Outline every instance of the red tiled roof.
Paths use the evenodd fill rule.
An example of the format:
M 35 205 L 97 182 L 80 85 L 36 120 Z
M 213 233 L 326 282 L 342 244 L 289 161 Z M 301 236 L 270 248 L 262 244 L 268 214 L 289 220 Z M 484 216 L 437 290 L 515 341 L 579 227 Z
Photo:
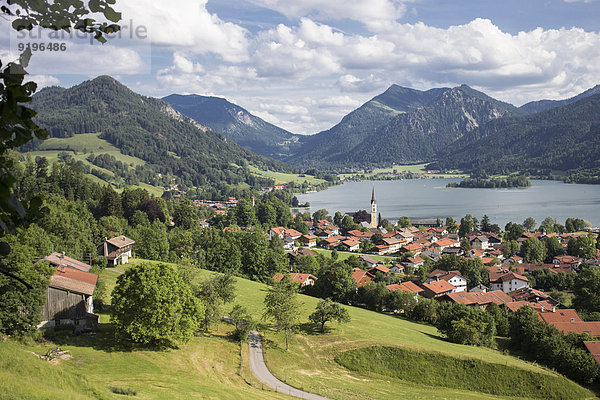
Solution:
M 441 281 L 435 281 L 428 283 L 424 283 L 423 286 L 428 289 L 435 294 L 440 294 L 451 291 L 455 289 L 455 286 L 444 280 L 439 280 Z
M 580 322 L 584 322 L 574 309 L 557 309 L 553 312 L 538 312 L 538 316 L 539 316 L 541 320 L 549 324 L 561 323 Z
M 93 295 L 97 281 L 98 275 L 84 271 L 81 271 L 73 268 L 57 267 L 55 274 L 51 276 L 49 286 L 57 288 L 76 292 L 88 295 Z
M 558 330 L 564 333 L 587 333 L 592 335 L 598 337 L 600 336 L 600 321 L 586 321 L 582 322 L 560 322 L 552 323 Z
M 357 286 L 363 286 L 370 282 L 371 280 L 370 276 L 368 276 L 367 271 L 362 270 L 359 268 L 355 268 L 352 274 L 353 279 L 354 279 Z
M 287 229 L 285 232 L 285 234 L 291 237 L 302 236 L 302 233 L 296 230 L 292 229 Z
M 58 266 L 65 266 L 76 269 L 82 271 L 89 272 L 91 268 L 91 265 L 82 262 L 72 258 L 65 256 L 58 252 L 54 252 L 39 261 L 48 261 L 51 265 Z
M 283 227 L 275 227 L 270 229 L 272 230 L 272 231 L 280 235 L 283 235 L 285 232 L 285 228 Z
M 424 291 L 425 290 L 414 283 L 410 281 L 406 281 L 408 282 L 403 282 L 399 284 L 397 284 L 387 285 L 388 290 L 393 291 L 399 290 L 402 291 L 407 292 L 411 292 L 417 294 Z
M 465 292 L 465 291 L 450 293 L 443 296 L 443 297 L 451 300 L 456 303 L 470 305 L 485 305 L 493 303 L 499 304 L 506 304 L 512 301 L 510 297 L 500 290 L 488 292 Z
M 591 353 L 597 363 L 600 364 L 600 341 L 584 341 L 584 344 L 589 352 Z

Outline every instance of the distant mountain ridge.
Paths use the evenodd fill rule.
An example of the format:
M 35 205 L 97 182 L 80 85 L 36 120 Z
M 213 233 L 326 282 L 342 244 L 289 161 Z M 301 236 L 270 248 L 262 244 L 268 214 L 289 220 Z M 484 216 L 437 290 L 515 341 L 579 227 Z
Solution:
M 297 154 L 286 160 L 293 164 L 321 165 L 342 160 L 346 154 L 373 135 L 376 129 L 391 121 L 398 115 L 413 111 L 430 103 L 448 88 L 436 88 L 425 91 L 407 88 L 396 85 L 392 85 L 383 93 L 373 98 L 347 115 L 336 125 L 330 129 L 311 136 L 306 136 L 301 139 L 303 145 Z
M 376 97 L 348 115 L 335 127 L 305 140 L 300 154 L 288 160 L 292 163 L 322 165 L 327 163 L 340 166 L 362 164 L 380 165 L 396 163 L 430 161 L 436 158 L 440 150 L 447 146 L 467 132 L 493 119 L 519 113 L 514 106 L 494 99 L 465 85 L 454 88 L 436 88 L 424 92 L 393 85 L 383 94 Z
M 124 154 L 136 157 L 146 162 L 144 169 L 137 172 L 138 176 L 174 176 L 182 183 L 224 193 L 239 184 L 259 187 L 262 182 L 247 169 L 248 164 L 263 169 L 286 171 L 292 170 L 288 165 L 256 154 L 226 139 L 221 133 L 217 133 L 178 112 L 167 103 L 157 99 L 139 95 L 109 76 L 101 76 L 68 89 L 56 87 L 45 88 L 34 95 L 31 106 L 37 113 L 35 119 L 39 125 L 49 130 L 51 137 L 64 138 L 82 133 L 99 132 L 101 138 L 114 145 Z M 23 150 L 35 150 L 36 141 L 25 146 Z
M 243 108 L 230 102 L 223 98 L 209 96 L 172 94 L 161 99 L 171 105 L 174 109 L 217 132 L 221 132 L 238 144 L 258 154 L 281 159 L 290 155 L 299 145 L 299 136 L 265 121 L 251 114 Z
M 455 143 L 452 148 L 448 149 L 437 164 L 442 168 L 458 168 L 473 171 L 485 171 L 489 173 L 502 173 L 520 171 L 551 177 L 561 171 L 567 175 L 568 180 L 583 183 L 600 183 L 600 93 L 589 96 L 583 96 L 577 101 L 542 112 L 525 116 L 515 116 L 494 120 L 470 132 Z
M 532 114 L 549 110 L 553 108 L 559 107 L 573 103 L 578 101 L 584 98 L 600 93 L 600 84 L 595 86 L 573 97 L 567 99 L 559 100 L 545 100 L 533 101 L 525 104 L 520 107 L 518 109 L 527 114 Z

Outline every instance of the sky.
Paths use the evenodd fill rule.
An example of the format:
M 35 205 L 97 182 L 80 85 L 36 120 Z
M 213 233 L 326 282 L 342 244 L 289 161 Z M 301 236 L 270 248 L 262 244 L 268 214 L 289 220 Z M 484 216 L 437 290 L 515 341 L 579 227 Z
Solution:
M 64 50 L 34 52 L 28 71 L 40 87 L 54 85 L 69 87 L 103 74 L 111 75 L 136 92 L 158 98 L 174 93 L 207 95 L 223 97 L 262 118 L 294 133 L 311 134 L 331 128 L 345 115 L 394 84 L 424 90 L 436 87 L 450 87 L 466 84 L 495 98 L 518 106 L 533 100 L 569 98 L 600 83 L 600 0 L 444 0 L 234 0 L 116 0 L 115 9 L 122 12 L 122 31 L 103 45 L 86 38 L 69 35 L 49 38 L 47 32 L 34 31 L 24 36 L 11 30 L 7 18 L 0 18 L 0 57 L 3 63 L 18 56 L 20 44 L 65 43 Z

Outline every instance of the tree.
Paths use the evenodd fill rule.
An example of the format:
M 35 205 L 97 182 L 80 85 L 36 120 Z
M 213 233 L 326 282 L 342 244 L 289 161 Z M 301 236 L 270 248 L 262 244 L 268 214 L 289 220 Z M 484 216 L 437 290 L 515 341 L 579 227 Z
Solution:
M 358 226 L 350 216 L 346 215 L 345 215 L 340 225 L 340 228 L 343 233 L 347 233 L 347 232 L 358 228 Z
M 448 232 L 453 234 L 457 233 L 458 229 L 455 219 L 451 217 L 447 217 L 446 220 L 446 227 L 448 231 Z
M 515 240 L 511 240 L 504 243 L 504 246 L 502 250 L 503 255 L 505 258 L 509 258 L 516 254 L 520 249 L 520 247 L 519 243 Z
M 96 195 L 96 199 L 98 203 L 95 214 L 96 218 L 100 218 L 104 216 L 111 216 L 122 217 L 123 215 L 121 200 L 119 195 L 110 184 L 100 187 Z
M 543 263 L 546 257 L 546 248 L 544 244 L 540 242 L 540 240 L 535 237 L 529 237 L 521 244 L 521 254 L 523 258 L 525 263 Z
M 552 262 L 553 258 L 559 255 L 564 254 L 564 250 L 561 243 L 557 237 L 551 237 L 545 239 L 544 244 L 546 248 L 546 262 Z
M 256 225 L 258 221 L 250 199 L 240 199 L 235 208 L 235 218 L 238 225 L 245 227 Z
M 198 222 L 199 220 L 197 208 L 190 200 L 186 199 L 185 200 L 177 201 L 173 206 L 173 210 L 172 215 L 175 226 L 188 230 L 192 229 Z
M 568 243 L 567 250 L 568 254 L 586 259 L 591 259 L 595 258 L 596 252 L 595 244 L 592 238 L 588 236 L 579 236 L 581 237 L 571 238 Z
M 480 225 L 480 229 L 485 232 L 490 232 L 491 230 L 491 224 L 488 216 L 486 215 L 484 215 L 481 221 Z
M 122 275 L 118 279 L 112 295 L 113 313 L 111 319 L 114 325 L 116 337 L 121 340 L 130 340 L 135 343 L 155 347 L 175 347 L 178 342 L 185 342 L 190 339 L 199 326 L 199 322 L 204 314 L 204 308 L 199 300 L 193 296 L 190 286 L 186 283 L 172 266 L 161 264 L 140 264 L 129 269 Z
M 328 219 L 329 215 L 327 210 L 325 209 L 321 209 L 316 211 L 313 213 L 313 219 L 314 223 L 316 223 L 320 220 L 324 220 Z
M 400 228 L 406 228 L 411 226 L 410 218 L 406 216 L 401 216 L 403 217 L 400 217 L 397 223 L 397 227 Z
M 11 252 L 5 257 L 0 258 L 0 268 L 16 275 L 30 284 L 32 288 L 26 291 L 19 285 L 14 285 L 12 278 L 0 274 L 0 333 L 8 335 L 21 334 L 35 329 L 40 320 L 42 308 L 46 300 L 45 294 L 48 284 L 48 277 L 54 273 L 55 269 L 49 267 L 47 263 L 40 263 L 35 266 L 32 262 L 35 256 L 35 252 L 33 248 L 22 243 L 20 236 L 11 236 L 6 239 L 12 248 Z
M 234 338 L 238 340 L 242 343 L 247 340 L 249 332 L 254 328 L 255 324 L 252 317 L 249 313 L 246 308 L 236 303 L 233 308 L 229 315 L 232 319 L 235 326 L 235 329 L 233 334 Z
M 336 211 L 335 215 L 334 216 L 333 221 L 336 226 L 339 226 L 344 216 L 340 211 Z
M 524 230 L 522 226 L 518 224 L 516 224 L 512 222 L 508 222 L 505 227 L 504 240 L 512 240 L 516 241 L 517 240 L 521 237 L 524 232 Z
M 533 231 L 535 228 L 536 224 L 536 220 L 532 217 L 527 217 L 524 221 L 522 225 L 527 231 Z
M 472 247 L 469 241 L 466 237 L 462 237 L 464 238 L 461 238 L 460 245 L 461 250 L 465 253 L 470 252 L 468 251 L 472 250 Z
M 573 303 L 574 309 L 590 312 L 600 312 L 600 270 L 595 266 L 590 266 L 584 265 L 579 271 L 575 279 L 573 290 L 574 294 Z
M 269 288 L 264 300 L 264 309 L 263 318 L 272 320 L 275 325 L 275 329 L 280 332 L 284 332 L 286 340 L 286 352 L 289 348 L 289 335 L 296 329 L 300 311 L 301 304 L 297 298 L 298 290 L 298 285 L 291 281 L 288 275 L 285 275 L 283 279 Z
M 231 302 L 235 297 L 235 280 L 232 275 L 225 274 L 214 276 L 200 283 L 193 288 L 194 294 L 202 303 L 205 307 L 204 317 L 201 321 L 200 326 L 207 332 L 213 324 L 221 320 L 223 307 L 227 303 Z
M 302 216 L 298 214 L 294 219 L 293 221 L 292 228 L 296 230 L 305 235 L 309 233 L 309 228 L 305 221 L 303 220 Z
M 466 217 L 461 218 L 459 230 L 459 236 L 464 237 L 476 229 L 478 223 L 477 219 L 472 216 L 471 214 L 468 214 L 464 216 Z
M 164 261 L 168 259 L 169 251 L 169 243 L 166 228 L 164 225 L 157 220 L 155 220 L 150 226 L 138 225 L 136 229 L 132 232 L 132 238 L 136 241 L 135 252 L 138 257 L 153 260 Z
M 0 72 L 0 115 L 0 186 L 0 237 L 9 232 L 13 232 L 16 227 L 27 223 L 24 219 L 27 212 L 30 218 L 39 214 L 42 203 L 40 197 L 32 197 L 23 205 L 14 194 L 12 188 L 17 181 L 10 171 L 14 164 L 10 151 L 21 146 L 35 138 L 42 140 L 47 137 L 47 132 L 36 125 L 33 120 L 36 114 L 33 110 L 23 105 L 31 101 L 37 86 L 34 82 L 24 82 L 28 63 L 32 54 L 28 46 L 20 56 L 18 62 L 9 62 Z M 90 3 L 59 0 L 53 2 L 20 0 L 12 0 L 2 5 L 0 12 L 5 15 L 18 17 L 12 21 L 12 28 L 18 31 L 31 30 L 36 26 L 56 31 L 63 30 L 70 33 L 71 29 L 93 34 L 98 41 L 105 42 L 104 34 L 116 32 L 120 29 L 118 25 L 98 22 L 92 18 L 92 13 L 102 13 L 110 22 L 118 22 L 121 18 L 121 14 L 114 11 L 109 0 L 100 0 Z M 31 291 L 35 288 L 32 284 L 0 267 L 0 273 L 20 282 Z M 0 245 L 0 255 L 5 256 L 10 253 L 10 245 L 3 241 Z M 3 64 L 0 60 L 0 69 Z
M 350 321 L 350 316 L 347 310 L 338 303 L 334 302 L 329 298 L 319 301 L 313 313 L 309 316 L 309 320 L 313 323 L 319 325 L 321 332 L 325 333 L 325 324 L 330 321 L 336 321 L 339 323 L 346 323 Z

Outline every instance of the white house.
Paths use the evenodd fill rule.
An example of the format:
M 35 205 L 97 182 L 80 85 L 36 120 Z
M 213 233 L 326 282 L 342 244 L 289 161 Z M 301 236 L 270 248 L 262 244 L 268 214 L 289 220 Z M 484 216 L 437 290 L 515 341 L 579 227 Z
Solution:
M 492 291 L 497 290 L 501 290 L 506 293 L 512 292 L 512 291 L 526 287 L 529 288 L 529 282 L 527 278 L 519 274 L 515 273 L 511 271 L 498 276 L 493 278 L 490 275 L 490 285 Z

